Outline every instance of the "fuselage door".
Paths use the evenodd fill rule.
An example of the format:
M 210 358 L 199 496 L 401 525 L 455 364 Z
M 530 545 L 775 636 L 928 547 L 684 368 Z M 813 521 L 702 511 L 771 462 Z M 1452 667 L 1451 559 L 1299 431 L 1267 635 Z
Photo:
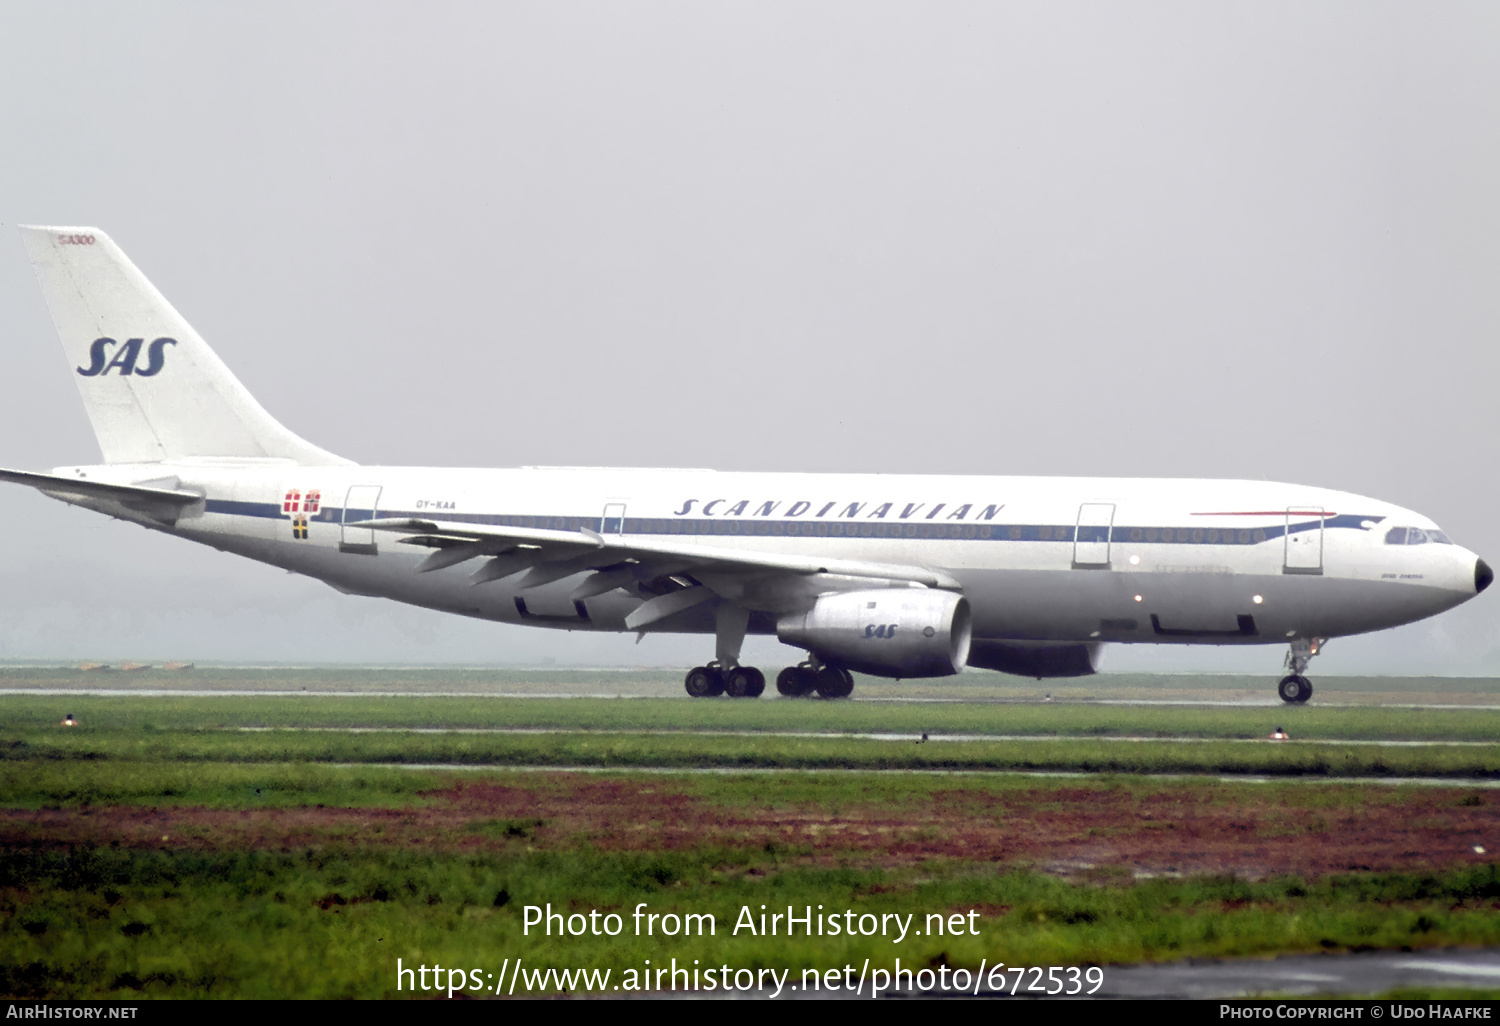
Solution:
M 351 528 L 346 525 L 375 518 L 382 486 L 374 485 L 356 485 L 350 487 L 346 495 L 341 522 L 341 532 L 340 552 L 374 555 L 378 553 L 373 530 L 366 528 Z
M 1079 508 L 1074 540 L 1073 569 L 1108 569 L 1110 564 L 1110 537 L 1115 505 L 1107 503 L 1083 503 Z
M 1321 574 L 1323 570 L 1323 553 L 1325 509 L 1320 506 L 1295 506 L 1287 508 L 1286 519 L 1284 572 L 1291 574 Z
M 613 534 L 618 535 L 623 533 L 626 506 L 622 503 L 607 503 L 604 508 L 603 514 L 601 519 L 600 534 L 607 535 Z

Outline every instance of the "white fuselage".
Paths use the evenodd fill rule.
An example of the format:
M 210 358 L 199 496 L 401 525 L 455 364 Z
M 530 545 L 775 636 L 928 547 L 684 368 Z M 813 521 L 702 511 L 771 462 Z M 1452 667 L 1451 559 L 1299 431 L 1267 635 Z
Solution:
M 472 585 L 472 562 L 417 574 L 430 550 L 401 543 L 398 535 L 345 526 L 356 521 L 400 517 L 647 537 L 728 549 L 934 568 L 956 579 L 970 604 L 976 640 L 1262 644 L 1354 634 L 1410 623 L 1452 607 L 1476 595 L 1476 555 L 1446 540 L 1428 518 L 1379 500 L 1315 487 L 1252 481 L 791 474 L 578 468 L 464 469 L 293 465 L 288 462 L 240 459 L 62 468 L 55 473 L 120 483 L 171 478 L 174 486 L 203 493 L 206 501 L 169 527 L 102 500 L 79 503 L 324 581 L 338 589 L 498 621 L 581 630 L 621 631 L 644 597 L 628 585 L 578 602 L 569 598 L 579 574 L 527 589 L 514 576 Z M 752 587 L 745 596 L 752 632 L 770 633 L 784 594 L 757 601 Z M 713 614 L 698 607 L 651 625 L 653 631 L 712 632 Z M 1388 544 L 1396 527 L 1418 530 L 1421 544 Z M 315 491 L 316 510 L 302 508 Z
M 1412 511 L 1356 495 L 1294 485 L 1237 481 L 782 474 L 580 468 L 481 470 L 357 466 L 297 435 L 270 415 L 104 231 L 88 226 L 19 226 L 101 451 L 103 466 L 63 468 L 53 475 L 0 468 L 1 480 L 326 581 L 337 589 L 493 620 L 575 630 L 715 633 L 714 659 L 684 679 L 690 695 L 759 696 L 765 676 L 738 661 L 746 633 L 772 633 L 809 653 L 807 662 L 777 675 L 779 693 L 846 697 L 854 669 L 886 676 L 941 676 L 976 666 L 1041 677 L 1087 675 L 1103 642 L 1288 644 L 1292 675 L 1278 687 L 1284 701 L 1303 702 L 1312 691 L 1300 674 L 1322 639 L 1410 623 L 1464 602 L 1491 582 L 1490 569 Z

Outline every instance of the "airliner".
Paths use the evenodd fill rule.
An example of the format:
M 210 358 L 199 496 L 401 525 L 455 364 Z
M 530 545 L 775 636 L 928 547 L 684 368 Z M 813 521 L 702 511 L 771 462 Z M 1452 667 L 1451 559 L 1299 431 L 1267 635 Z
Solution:
M 271 416 L 103 231 L 96 228 L 22 226 L 24 241 L 101 449 L 103 462 L 38 472 L 2 470 L 0 480 L 31 486 L 56 499 L 321 580 L 343 593 L 380 597 L 487 620 L 566 630 L 713 635 L 713 658 L 687 672 L 684 687 L 691 696 L 759 697 L 767 686 L 763 671 L 739 662 L 746 635 L 774 635 L 808 657 L 776 674 L 776 690 L 785 697 L 847 698 L 856 672 L 898 679 L 941 677 L 975 667 L 1043 679 L 1091 675 L 1105 643 L 1286 646 L 1280 699 L 1301 704 L 1313 693 L 1305 669 L 1328 639 L 1408 624 L 1450 609 L 1486 590 L 1492 568 L 1417 512 L 1355 494 L 1302 485 L 1232 480 L 748 473 L 685 470 L 534 467 L 475 469 L 363 466 L 308 443 Z

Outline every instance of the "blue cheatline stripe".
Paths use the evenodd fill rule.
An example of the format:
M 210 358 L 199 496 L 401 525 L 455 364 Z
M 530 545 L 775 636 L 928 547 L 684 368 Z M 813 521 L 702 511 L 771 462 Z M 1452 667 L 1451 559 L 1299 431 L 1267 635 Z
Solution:
M 282 516 L 281 505 L 277 503 L 259 503 L 209 498 L 205 502 L 205 512 L 249 517 L 274 518 Z
M 1197 545 L 1247 545 L 1319 528 L 1317 517 L 1302 522 L 1245 529 L 1224 528 L 1010 524 L 941 523 L 858 520 L 804 520 L 746 517 L 742 518 L 625 518 L 624 533 L 632 535 L 683 535 L 930 539 L 1029 542 L 1074 542 Z M 349 510 L 349 520 L 380 518 L 438 519 L 449 522 L 481 525 L 577 531 L 581 528 L 599 530 L 601 517 L 445 513 L 436 518 L 424 511 Z M 281 504 L 210 499 L 205 502 L 206 512 L 236 516 L 283 519 Z M 1323 520 L 1325 528 L 1365 530 L 1363 522 L 1381 522 L 1385 517 L 1343 514 Z M 325 505 L 311 522 L 343 523 L 344 509 Z

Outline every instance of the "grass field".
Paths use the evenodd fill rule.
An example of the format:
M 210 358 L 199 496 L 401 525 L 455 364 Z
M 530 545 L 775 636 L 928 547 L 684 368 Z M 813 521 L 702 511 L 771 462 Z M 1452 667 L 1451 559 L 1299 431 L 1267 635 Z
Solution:
M 401 763 L 491 766 L 993 770 L 1475 778 L 1500 777 L 1500 710 L 1386 707 L 1309 707 L 1280 709 L 1114 705 L 777 701 L 745 702 L 674 699 L 589 700 L 436 696 L 331 696 L 309 695 L 7 695 L 3 754 L 4 760 Z M 59 728 L 59 701 L 80 720 L 79 728 Z M 1292 732 L 1291 744 L 1264 741 L 1274 725 Z M 924 731 L 938 740 L 914 744 Z
M 626 970 L 676 960 L 754 969 L 877 966 L 1077 965 L 1289 952 L 1500 944 L 1500 884 L 1490 852 L 1500 850 L 1500 794 L 1483 783 L 1500 774 L 1497 710 L 1403 708 L 1395 689 L 1384 707 L 1191 707 L 1043 703 L 989 694 L 962 703 L 711 701 L 647 697 L 656 677 L 543 681 L 551 692 L 644 695 L 621 701 L 486 697 L 480 672 L 380 670 L 372 696 L 319 695 L 358 688 L 365 671 L 193 671 L 195 690 L 296 691 L 281 695 L 60 695 L 57 688 L 94 687 L 103 674 L 9 669 L 0 685 L 29 693 L 0 695 L 0 993 L 33 996 L 395 996 L 395 960 L 497 973 L 507 957 L 538 967 Z M 742 911 L 766 905 L 873 915 L 968 916 L 978 934 L 766 937 L 731 932 Z M 527 905 L 624 916 L 619 937 L 523 934 Z M 650 912 L 711 915 L 714 936 L 635 936 L 629 914 L 643 901 Z M 1369 784 L 1338 777 L 1450 777 L 1447 787 Z M 1042 778 L 998 771 L 1017 768 L 1106 775 Z M 1286 725 L 1293 743 L 1258 742 L 1271 725 Z M 528 683 L 490 677 L 490 689 L 525 694 Z M 1219 780 L 1205 774 L 1253 774 L 1270 782 Z M 879 773 L 879 769 L 950 769 L 946 774 Z M 967 739 L 914 743 L 921 731 Z M 59 728 L 62 712 L 74 712 L 82 726 Z M 1181 684 L 1175 699 L 1204 694 Z
M 1273 726 L 1284 726 L 1299 740 L 1493 741 L 1500 733 L 1500 708 L 1322 707 L 1199 707 L 1081 704 L 823 702 L 818 700 L 688 700 L 676 697 L 586 701 L 552 698 L 466 696 L 331 696 L 308 694 L 136 696 L 125 692 L 107 695 L 1 695 L 8 725 L 52 731 L 65 713 L 75 713 L 86 731 L 115 729 L 188 730 L 229 727 L 546 728 L 643 732 L 706 730 L 749 732 L 809 732 L 955 735 L 1241 739 L 1263 739 Z

